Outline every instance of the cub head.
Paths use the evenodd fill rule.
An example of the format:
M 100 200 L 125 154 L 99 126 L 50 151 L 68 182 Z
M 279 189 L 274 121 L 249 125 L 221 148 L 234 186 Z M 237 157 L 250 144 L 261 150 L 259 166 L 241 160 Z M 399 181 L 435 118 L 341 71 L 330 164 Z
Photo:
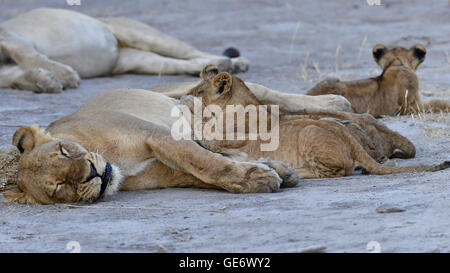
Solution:
M 424 45 L 418 44 L 413 45 L 410 49 L 406 49 L 402 47 L 389 48 L 382 44 L 378 44 L 374 46 L 372 51 L 374 60 L 380 66 L 383 71 L 391 66 L 404 66 L 415 71 L 416 71 L 419 66 L 425 59 L 426 53 L 426 49 Z
M 223 109 L 228 105 L 240 105 L 244 106 L 252 104 L 253 105 L 258 105 L 260 104 L 254 95 L 241 79 L 226 72 L 219 73 L 217 67 L 213 65 L 207 65 L 200 74 L 201 82 L 196 86 L 190 90 L 188 94 L 197 97 L 202 98 L 203 105 L 206 106 L 213 104 L 217 105 Z
M 93 202 L 99 200 L 104 196 L 113 194 L 117 190 L 121 180 L 121 176 L 118 168 L 106 162 L 101 155 L 89 152 L 79 144 L 69 141 L 55 138 L 36 126 L 25 126 L 16 131 L 13 137 L 13 143 L 21 153 L 21 157 L 19 161 L 17 188 L 3 193 L 7 201 L 30 204 L 40 203 L 47 204 L 82 201 Z

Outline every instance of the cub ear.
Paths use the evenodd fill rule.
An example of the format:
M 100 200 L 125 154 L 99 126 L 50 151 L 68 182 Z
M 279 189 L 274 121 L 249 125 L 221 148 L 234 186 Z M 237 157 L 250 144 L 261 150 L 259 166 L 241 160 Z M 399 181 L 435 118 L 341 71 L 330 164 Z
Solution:
M 378 44 L 374 46 L 372 51 L 373 55 L 374 58 L 377 63 L 383 56 L 384 56 L 387 51 L 387 47 L 385 45 L 381 44 Z
M 423 62 L 425 58 L 426 54 L 426 49 L 424 45 L 420 44 L 415 44 L 409 49 L 413 52 L 413 56 L 419 60 L 421 62 Z
M 217 66 L 212 64 L 208 64 L 210 65 L 205 66 L 201 73 L 200 72 L 200 76 L 204 81 L 211 79 L 216 76 L 219 72 Z
M 37 204 L 38 202 L 30 195 L 25 192 L 22 191 L 17 187 L 13 189 L 5 192 L 3 193 L 5 198 L 6 198 L 7 202 L 13 202 L 23 204 Z
M 217 93 L 220 94 L 224 94 L 229 92 L 230 90 L 231 92 L 232 82 L 233 80 L 231 75 L 230 74 L 226 72 L 223 72 L 214 77 L 213 82 L 214 85 L 217 89 Z
M 16 131 L 13 137 L 12 144 L 18 148 L 21 153 L 27 152 L 31 150 L 35 147 L 44 143 L 51 141 L 52 139 L 50 135 L 46 133 L 36 125 L 31 126 L 26 126 L 22 127 Z

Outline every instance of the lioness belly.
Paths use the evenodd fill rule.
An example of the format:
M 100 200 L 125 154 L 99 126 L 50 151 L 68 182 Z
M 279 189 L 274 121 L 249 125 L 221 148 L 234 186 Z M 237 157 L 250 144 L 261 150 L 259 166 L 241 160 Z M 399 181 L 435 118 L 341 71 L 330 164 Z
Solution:
M 1 24 L 2 27 L 32 42 L 37 50 L 51 59 L 70 66 L 76 70 L 81 77 L 92 77 L 106 75 L 113 69 L 118 57 L 118 43 L 115 37 L 103 26 L 101 22 L 95 19 L 77 12 L 59 9 L 50 9 L 42 8 L 25 13 Z

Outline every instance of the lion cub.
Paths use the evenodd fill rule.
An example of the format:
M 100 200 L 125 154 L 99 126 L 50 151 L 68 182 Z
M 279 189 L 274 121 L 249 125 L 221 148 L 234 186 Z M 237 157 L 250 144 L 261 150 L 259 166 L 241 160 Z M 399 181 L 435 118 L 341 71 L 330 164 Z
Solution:
M 294 168 L 301 178 L 337 177 L 352 174 L 358 164 L 370 172 L 376 174 L 387 174 L 414 171 L 436 171 L 450 167 L 450 161 L 442 164 L 433 166 L 422 166 L 394 167 L 381 165 L 374 160 L 343 124 L 332 119 L 311 119 L 296 115 L 284 114 L 280 112 L 279 116 L 270 115 L 270 108 L 267 123 L 274 122 L 273 118 L 277 117 L 279 121 L 279 147 L 273 151 L 262 151 L 260 144 L 264 142 L 260 139 L 250 141 L 248 137 L 244 140 L 199 140 L 200 144 L 209 150 L 223 154 L 244 156 L 248 159 L 257 159 L 263 157 L 281 161 L 288 164 Z M 182 99 L 189 105 L 192 97 L 200 97 L 204 106 L 214 105 L 219 107 L 226 114 L 229 105 L 240 105 L 244 107 L 251 105 L 261 105 L 258 100 L 241 79 L 226 72 L 219 73 L 213 70 L 202 72 L 202 81 L 189 92 L 189 96 Z M 250 120 L 247 112 L 243 119 Z M 245 133 L 248 133 L 248 123 L 245 127 Z M 239 130 L 238 126 L 234 126 L 234 131 Z M 210 122 L 203 118 L 203 123 Z M 260 113 L 257 119 L 261 119 Z
M 378 44 L 373 47 L 373 57 L 376 63 L 382 68 L 382 74 L 376 77 L 367 79 L 343 82 L 336 78 L 328 78 L 320 82 L 306 93 L 309 95 L 319 95 L 332 94 L 341 95 L 351 102 L 352 107 L 356 113 L 368 113 L 377 118 L 386 115 L 407 114 L 421 112 L 448 112 L 450 109 L 450 102 L 441 100 L 432 100 L 424 102 L 421 101 L 418 88 L 418 79 L 415 72 L 419 66 L 424 61 L 426 54 L 426 47 L 420 44 L 413 45 L 411 48 L 407 49 L 401 47 L 389 48 L 382 44 Z

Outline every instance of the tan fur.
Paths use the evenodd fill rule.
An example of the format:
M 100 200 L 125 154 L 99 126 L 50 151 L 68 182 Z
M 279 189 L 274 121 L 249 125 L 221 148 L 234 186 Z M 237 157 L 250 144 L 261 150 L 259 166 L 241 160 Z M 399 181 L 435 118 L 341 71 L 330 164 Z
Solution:
M 347 99 L 341 96 L 337 95 L 310 96 L 299 94 L 292 94 L 270 89 L 270 88 L 255 83 L 245 82 L 245 83 L 255 96 L 260 103 L 269 105 L 274 104 L 279 105 L 282 110 L 287 112 L 296 113 L 299 111 L 342 111 L 347 112 L 352 111 L 351 106 Z M 190 90 L 202 82 L 198 82 L 186 82 L 160 86 L 151 87 L 150 90 L 163 93 L 173 98 L 179 99 L 183 96 L 188 94 Z M 211 73 L 216 73 L 221 70 L 214 65 L 209 64 L 201 72 L 201 78 L 207 77 Z
M 26 12 L 0 24 L 0 87 L 7 87 L 44 93 L 58 93 L 64 88 L 75 88 L 79 86 L 80 78 L 86 78 L 126 73 L 159 74 L 187 74 L 198 75 L 204 66 L 210 63 L 214 64 L 224 71 L 245 72 L 248 68 L 249 61 L 242 57 L 230 59 L 224 56 L 217 56 L 200 51 L 153 28 L 140 22 L 125 18 L 94 18 L 71 10 L 61 9 L 40 8 Z
M 278 190 L 280 186 L 295 186 L 299 181 L 293 170 L 281 162 L 274 162 L 269 159 L 261 161 L 239 161 L 207 150 L 191 140 L 174 140 L 170 133 L 170 127 L 177 118 L 170 116 L 171 108 L 178 107 L 179 102 L 164 95 L 149 91 L 132 89 L 119 89 L 103 93 L 89 100 L 75 113 L 52 123 L 45 131 L 35 126 L 26 126 L 19 129 L 13 136 L 13 143 L 23 152 L 19 162 L 18 187 L 4 193 L 7 200 L 12 202 L 49 204 L 53 203 L 83 201 L 92 202 L 98 199 L 103 179 L 98 177 L 88 180 L 92 171 L 91 161 L 99 176 L 105 176 L 108 161 L 113 167 L 112 177 L 107 187 L 105 196 L 111 195 L 119 189 L 127 190 L 150 189 L 172 187 L 192 187 L 222 189 L 235 193 L 270 192 Z
M 373 57 L 383 71 L 378 77 L 361 80 L 343 82 L 336 78 L 328 78 L 314 86 L 307 94 L 310 95 L 319 95 L 332 94 L 341 95 L 347 98 L 352 105 L 353 110 L 357 113 L 368 113 L 377 118 L 386 115 L 407 114 L 421 112 L 448 112 L 450 109 L 450 101 L 436 100 L 426 102 L 422 102 L 420 98 L 418 79 L 416 75 L 416 71 L 419 65 L 425 60 L 426 50 L 423 45 L 417 44 L 408 49 L 398 47 L 390 49 L 381 44 L 373 46 Z
M 7 148 L 0 148 L 0 192 L 7 190 L 16 185 L 17 181 L 18 166 L 18 162 L 20 158 L 20 153 L 16 147 L 9 147 Z
M 449 162 L 436 166 L 389 167 L 379 164 L 368 154 L 357 140 L 344 125 L 328 118 L 313 119 L 281 113 L 279 117 L 280 121 L 280 146 L 277 150 L 270 152 L 264 152 L 259 149 L 262 140 L 253 141 L 249 140 L 241 141 L 226 140 L 220 141 L 201 141 L 202 145 L 213 151 L 224 153 L 229 153 L 233 151 L 237 154 L 245 153 L 249 159 L 255 159 L 261 157 L 266 157 L 284 162 L 295 168 L 301 177 L 336 177 L 351 174 L 358 163 L 370 172 L 376 174 L 388 174 L 401 172 L 435 170 L 449 167 Z M 226 106 L 239 104 L 245 106 L 250 104 L 259 105 L 258 101 L 246 85 L 239 78 L 224 72 L 213 76 L 204 77 L 202 82 L 190 91 L 189 95 L 201 97 L 205 105 L 214 104 L 226 111 Z

